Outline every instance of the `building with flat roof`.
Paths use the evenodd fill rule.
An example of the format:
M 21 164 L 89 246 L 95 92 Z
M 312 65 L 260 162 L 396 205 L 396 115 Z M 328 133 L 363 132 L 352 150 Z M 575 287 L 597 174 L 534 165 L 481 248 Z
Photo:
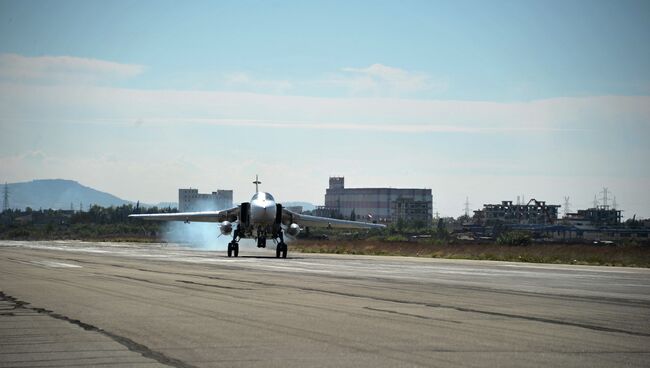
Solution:
M 484 204 L 483 209 L 474 211 L 474 222 L 481 225 L 490 226 L 501 224 L 553 224 L 557 221 L 559 205 L 547 205 L 545 201 L 537 201 L 533 199 L 527 204 L 515 204 L 511 201 L 502 201 L 501 204 Z
M 356 221 L 371 221 L 381 223 L 393 223 L 401 219 L 407 221 L 421 221 L 427 225 L 431 224 L 432 218 L 432 207 L 433 199 L 431 189 L 373 188 L 345 188 L 344 177 L 330 177 L 329 186 L 326 190 L 324 208 L 338 213 L 348 220 L 354 212 Z
M 218 210 L 233 207 L 233 190 L 218 190 L 209 194 L 207 193 L 199 193 L 197 189 L 189 189 L 179 189 L 179 212 L 205 211 L 214 210 Z
M 613 208 L 609 208 L 609 206 L 600 206 L 581 210 L 579 210 L 575 213 L 569 213 L 563 218 L 563 222 L 574 226 L 580 229 L 594 229 L 606 227 L 616 227 L 621 225 L 621 211 Z

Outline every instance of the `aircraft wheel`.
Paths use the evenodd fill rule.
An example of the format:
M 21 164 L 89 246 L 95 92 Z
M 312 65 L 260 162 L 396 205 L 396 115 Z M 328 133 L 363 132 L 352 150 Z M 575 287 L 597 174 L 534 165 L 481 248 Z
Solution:
M 232 257 L 232 253 L 233 249 L 231 248 L 233 248 L 231 242 L 230 244 L 229 242 L 227 251 L 228 257 Z
M 280 243 L 279 243 L 276 249 L 276 257 L 278 258 L 283 257 L 281 258 L 286 258 L 287 256 L 287 251 L 288 247 L 286 243 L 282 242 Z
M 234 257 L 238 257 L 239 247 L 238 243 L 236 243 L 233 245 L 233 249 Z

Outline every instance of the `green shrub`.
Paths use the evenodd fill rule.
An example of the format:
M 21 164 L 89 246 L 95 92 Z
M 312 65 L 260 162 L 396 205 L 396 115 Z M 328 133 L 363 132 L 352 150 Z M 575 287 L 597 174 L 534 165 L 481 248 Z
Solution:
M 532 240 L 530 235 L 528 233 L 519 231 L 512 231 L 506 232 L 501 234 L 496 240 L 497 244 L 503 245 L 516 246 L 525 246 L 531 244 Z
M 394 234 L 396 235 L 390 235 L 386 237 L 385 236 L 385 241 L 394 242 L 404 242 L 408 241 L 408 238 L 404 235 L 398 234 Z

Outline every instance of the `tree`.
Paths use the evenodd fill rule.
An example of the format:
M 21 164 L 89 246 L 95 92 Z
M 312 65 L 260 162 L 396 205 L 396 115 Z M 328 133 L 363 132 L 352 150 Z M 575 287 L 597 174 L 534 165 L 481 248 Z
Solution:
M 350 220 L 354 221 L 356 220 L 356 216 L 355 209 L 353 209 L 350 216 Z
M 403 218 L 399 217 L 397 222 L 396 225 L 396 230 L 401 233 L 402 232 L 405 230 L 406 226 L 406 222 Z
M 439 218 L 438 221 L 436 229 L 436 234 L 439 239 L 446 239 L 449 235 L 446 227 L 444 222 L 442 218 Z

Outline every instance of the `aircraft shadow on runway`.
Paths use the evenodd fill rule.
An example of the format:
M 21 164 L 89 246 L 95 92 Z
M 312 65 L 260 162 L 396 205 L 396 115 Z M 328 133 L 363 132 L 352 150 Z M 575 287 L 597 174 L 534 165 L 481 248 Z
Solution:
M 227 257 L 227 255 L 224 255 L 221 257 L 226 258 L 230 258 L 235 259 L 239 258 L 256 259 L 285 259 L 283 258 L 278 258 L 274 255 L 265 256 L 245 255 L 240 255 L 237 257 Z M 295 257 L 287 256 L 286 260 L 287 259 L 295 259 L 293 260 L 304 259 L 300 257 Z

